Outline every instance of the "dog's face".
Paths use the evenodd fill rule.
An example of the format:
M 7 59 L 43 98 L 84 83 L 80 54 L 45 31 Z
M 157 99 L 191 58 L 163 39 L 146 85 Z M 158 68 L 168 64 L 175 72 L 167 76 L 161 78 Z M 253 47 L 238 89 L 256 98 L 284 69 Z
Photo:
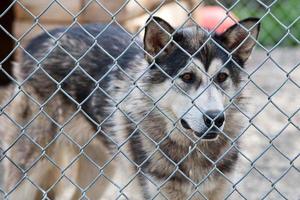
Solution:
M 174 126 L 174 121 L 177 127 L 191 136 L 207 140 L 213 140 L 217 138 L 219 132 L 222 131 L 226 123 L 226 109 L 231 100 L 240 90 L 241 75 L 245 61 L 247 60 L 255 44 L 259 31 L 258 19 L 246 19 L 231 27 L 227 31 L 221 35 L 213 35 L 209 37 L 206 32 L 197 26 L 193 26 L 180 29 L 176 31 L 166 22 L 159 18 L 155 18 L 149 20 L 145 30 L 144 42 L 144 46 L 146 53 L 146 58 L 152 67 L 149 71 L 148 81 L 150 82 L 150 92 L 152 97 L 157 101 L 157 105 L 169 118 L 170 126 Z

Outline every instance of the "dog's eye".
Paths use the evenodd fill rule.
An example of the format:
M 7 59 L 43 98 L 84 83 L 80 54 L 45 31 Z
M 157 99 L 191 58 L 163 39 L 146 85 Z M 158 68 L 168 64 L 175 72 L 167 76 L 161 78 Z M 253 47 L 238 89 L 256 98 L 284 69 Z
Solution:
M 194 79 L 194 74 L 192 73 L 185 73 L 179 77 L 185 82 L 188 83 L 192 83 L 193 82 L 195 78 Z
M 218 83 L 222 83 L 227 80 L 228 76 L 228 74 L 223 72 L 220 73 L 219 72 L 216 78 L 216 80 Z

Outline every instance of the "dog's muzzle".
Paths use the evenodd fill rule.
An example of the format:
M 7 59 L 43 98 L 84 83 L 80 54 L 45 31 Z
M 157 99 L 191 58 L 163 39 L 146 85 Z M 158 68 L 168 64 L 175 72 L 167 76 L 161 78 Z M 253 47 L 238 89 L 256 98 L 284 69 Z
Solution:
M 213 129 L 202 131 L 204 132 L 198 133 L 200 132 L 195 132 L 195 134 L 196 136 L 206 140 L 213 140 L 217 138 L 219 134 L 219 131 L 215 128 L 211 128 Z
M 207 129 L 201 132 L 198 132 L 192 129 L 188 123 L 183 119 L 180 120 L 182 127 L 193 132 L 196 136 L 202 139 L 209 140 L 213 140 L 217 138 L 219 134 L 220 131 L 217 129 L 220 128 L 224 125 L 225 120 L 225 116 L 224 113 L 217 111 L 211 110 L 213 111 L 208 111 L 203 115 L 203 119 Z
M 213 140 L 217 138 L 219 133 L 219 131 L 214 127 L 204 130 L 206 131 L 198 132 L 193 130 L 184 119 L 181 119 L 181 123 L 182 127 L 188 130 L 193 132 L 196 136 L 202 139 L 209 140 Z

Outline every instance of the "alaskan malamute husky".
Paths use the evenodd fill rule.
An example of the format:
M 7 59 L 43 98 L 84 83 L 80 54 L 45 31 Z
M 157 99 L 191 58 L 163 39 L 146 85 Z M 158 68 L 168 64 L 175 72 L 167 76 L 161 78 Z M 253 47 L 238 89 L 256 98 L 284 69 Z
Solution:
M 118 25 L 90 25 L 55 30 L 37 37 L 31 41 L 25 52 L 17 75 L 20 85 L 8 91 L 11 100 L 1 117 L 1 138 L 4 138 L 5 184 L 5 194 L 8 199 L 77 199 L 87 197 L 91 199 L 170 199 L 174 200 L 193 199 L 223 199 L 230 191 L 230 176 L 233 172 L 238 156 L 236 139 L 243 131 L 242 113 L 238 110 L 243 109 L 242 79 L 245 72 L 243 67 L 253 48 L 259 32 L 259 20 L 254 18 L 246 19 L 231 27 L 221 35 L 212 35 L 196 26 L 188 26 L 176 30 L 163 20 L 154 16 L 146 22 L 143 44 L 138 38 L 133 37 Z

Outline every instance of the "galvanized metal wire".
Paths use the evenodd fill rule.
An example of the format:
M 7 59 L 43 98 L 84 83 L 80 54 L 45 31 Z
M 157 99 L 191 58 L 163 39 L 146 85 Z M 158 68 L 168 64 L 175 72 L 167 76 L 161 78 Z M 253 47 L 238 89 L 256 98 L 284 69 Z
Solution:
M 132 1 L 139 5 L 149 17 L 153 16 L 169 1 L 161 1 L 154 10 L 148 10 L 137 0 L 126 0 L 114 13 L 106 8 L 101 0 L 87 0 L 78 13 L 73 13 L 64 5 L 63 0 L 52 0 L 41 13 L 37 15 L 33 14 L 30 9 L 23 5 L 23 0 L 14 0 L 6 10 L 0 14 L 0 18 L 16 5 L 20 6 L 34 19 L 30 28 L 18 38 L 1 26 L 0 27 L 15 43 L 15 47 L 7 57 L 0 61 L 0 66 L 14 53 L 19 50 L 35 61 L 37 67 L 26 80 L 19 82 L 1 67 L 0 70 L 7 75 L 18 89 L 16 93 L 1 104 L 0 115 L 11 122 L 20 130 L 18 135 L 7 149 L 0 146 L 0 165 L 3 160 L 7 160 L 22 173 L 22 178 L 9 192 L 0 186 L 0 198 L 9 199 L 10 195 L 17 189 L 23 180 L 30 182 L 34 187 L 42 193 L 43 199 L 50 199 L 48 194 L 62 179 L 66 179 L 76 188 L 80 191 L 81 195 L 80 199 L 88 199 L 87 192 L 99 178 L 104 178 L 117 188 L 119 195 L 116 199 L 122 198 L 129 199 L 123 191 L 140 173 L 151 182 L 156 185 L 140 168 L 151 156 L 158 152 L 165 156 L 176 169 L 165 181 L 157 185 L 157 194 L 152 199 L 159 195 L 163 195 L 160 190 L 175 173 L 179 173 L 192 183 L 196 189 L 208 179 L 211 174 L 216 171 L 222 175 L 232 186 L 225 199 L 231 199 L 233 195 L 237 193 L 240 199 L 249 199 L 241 190 L 239 185 L 255 171 L 267 181 L 270 187 L 259 198 L 264 199 L 269 199 L 271 193 L 276 192 L 283 199 L 290 199 L 291 197 L 282 192 L 278 183 L 293 169 L 300 175 L 300 170 L 298 164 L 300 153 L 293 157 L 287 155 L 275 144 L 276 140 L 284 134 L 287 127 L 292 125 L 300 134 L 300 126 L 294 121 L 294 117 L 300 112 L 300 106 L 290 114 L 283 109 L 273 100 L 286 84 L 291 82 L 295 87 L 300 88 L 300 84 L 290 76 L 299 68 L 300 60 L 289 69 L 279 63 L 272 55 L 288 37 L 295 46 L 299 46 L 299 37 L 290 30 L 300 21 L 300 15 L 289 24 L 283 23 L 271 9 L 278 4 L 283 4 L 278 0 L 269 1 L 255 0 L 256 4 L 262 8 L 263 12 L 260 21 L 264 23 L 264 18 L 271 16 L 285 31 L 280 40 L 274 42 L 273 46 L 265 46 L 262 41 L 256 41 L 258 48 L 266 55 L 264 59 L 260 60 L 251 72 L 240 67 L 241 71 L 246 74 L 247 79 L 241 89 L 235 95 L 231 96 L 224 91 L 225 95 L 231 100 L 231 104 L 224 108 L 224 112 L 232 105 L 249 121 L 237 137 L 233 139 L 227 136 L 225 132 L 221 132 L 231 143 L 231 147 L 216 161 L 211 160 L 204 152 L 200 153 L 215 166 L 199 183 L 195 183 L 178 167 L 189 155 L 191 151 L 195 150 L 196 146 L 191 149 L 189 153 L 178 162 L 173 162 L 160 148 L 160 144 L 164 142 L 164 139 L 159 142 L 154 141 L 145 131 L 139 130 L 142 135 L 155 144 L 156 148 L 143 163 L 137 164 L 121 150 L 135 133 L 142 122 L 154 109 L 158 109 L 164 116 L 174 124 L 178 122 L 171 119 L 157 104 L 173 87 L 188 96 L 183 89 L 174 83 L 171 87 L 167 89 L 159 99 L 154 99 L 149 95 L 136 83 L 147 71 L 143 72 L 137 79 L 132 77 L 118 65 L 118 59 L 123 56 L 128 48 L 133 44 L 139 45 L 136 40 L 144 29 L 144 26 L 135 33 L 130 33 L 124 28 L 123 30 L 132 36 L 130 44 L 125 51 L 115 58 L 96 42 L 106 28 L 96 36 L 88 32 L 79 21 L 79 17 L 91 3 L 95 3 L 104 10 L 112 18 L 107 23 L 107 27 L 113 23 L 122 27 L 122 23 L 118 22 L 117 15 Z M 119 111 L 136 125 L 136 130 L 121 144 L 116 143 L 101 127 L 113 114 Z M 80 65 L 80 61 L 88 54 L 93 47 L 97 47 L 107 54 L 113 61 L 113 65 L 102 78 L 96 80 Z M 115 104 L 115 109 L 99 124 L 82 109 L 82 105 L 87 101 L 96 90 L 99 90 L 109 97 Z M 84 32 L 95 41 L 89 49 L 77 59 L 60 44 L 61 38 L 74 26 L 79 26 Z M 135 122 L 129 115 L 120 108 L 120 103 L 126 99 L 135 88 L 139 90 L 154 102 L 154 105 L 143 118 Z M 75 62 L 75 67 L 60 81 L 55 80 L 42 66 L 43 62 L 56 48 L 60 49 Z M 68 79 L 75 70 L 79 70 L 95 84 L 95 88 L 86 99 L 79 103 L 62 88 L 62 83 Z M 37 26 L 54 41 L 54 45 L 42 59 L 38 60 L 27 51 L 22 42 L 29 32 Z M 42 70 L 47 77 L 57 85 L 56 91 L 41 104 L 23 88 L 28 81 L 38 70 Z M 60 37 L 53 36 L 40 20 L 53 4 L 57 4 L 73 18 Z M 249 169 L 244 171 L 242 176 L 236 180 L 232 180 L 216 167 L 218 162 L 233 148 L 239 150 L 239 156 L 251 164 Z M 101 86 L 100 82 L 114 70 L 119 70 L 124 73 L 135 87 L 130 88 L 121 100 L 114 100 Z M 118 146 L 119 151 L 111 156 L 101 167 L 84 150 L 99 133 L 108 138 L 114 145 Z M 42 158 L 47 160 L 60 171 L 60 177 L 51 187 L 46 190 L 29 177 L 28 173 L 37 163 Z M 103 172 L 119 154 L 123 155 L 130 163 L 138 169 L 125 186 L 120 186 Z M 41 113 L 44 116 L 60 130 L 49 144 L 42 146 L 26 133 L 28 129 Z M 30 167 L 25 170 L 9 157 L 8 153 L 21 138 L 25 138 L 40 150 L 40 155 L 32 162 Z M 46 152 L 60 137 L 65 137 L 71 143 L 79 149 L 79 153 L 65 168 L 61 168 Z M 98 128 L 85 145 L 80 144 L 65 131 L 67 124 L 75 118 L 78 113 L 82 113 L 86 118 Z M 239 92 L 246 89 L 250 84 L 266 96 L 267 101 L 252 116 L 233 102 Z M 100 172 L 84 189 L 67 175 L 67 171 L 82 155 Z M 77 108 L 76 112 L 71 115 L 69 119 L 62 124 L 58 122 L 44 109 L 57 93 L 63 93 Z M 271 136 L 253 122 L 270 104 L 278 111 L 287 118 L 283 128 L 275 134 Z M 272 62 L 286 77 L 276 90 L 269 92 L 256 82 L 253 78 L 268 61 Z M 6 108 L 21 94 L 40 109 L 32 118 L 24 124 L 20 124 L 6 112 Z M 263 158 L 270 149 L 275 149 L 280 155 L 286 159 L 289 165 L 275 180 L 267 176 L 256 163 Z M 255 158 L 251 158 L 235 144 L 242 139 L 252 126 L 268 143 Z M 194 6 L 188 9 L 182 5 L 180 0 L 175 0 L 176 4 L 186 11 L 188 18 L 182 22 L 182 27 L 189 21 L 197 23 L 192 14 L 197 8 L 206 4 L 212 4 L 220 6 L 228 12 L 235 11 L 235 7 L 243 7 L 247 2 L 242 0 L 230 1 L 204 1 L 194 2 Z M 213 39 L 211 31 L 207 40 L 199 49 L 192 57 L 209 41 L 213 41 L 218 47 L 224 48 Z M 172 80 L 176 78 L 168 75 L 160 66 L 156 65 L 166 77 Z M 168 138 L 178 128 L 174 126 L 164 137 Z M 188 54 L 180 45 L 173 41 L 179 49 Z M 300 199 L 300 194 L 297 193 L 292 199 Z M 195 190 L 190 196 L 189 199 L 199 191 Z M 298 184 L 294 187 L 300 187 L 300 178 Z M 185 137 L 190 137 L 180 130 Z M 203 198 L 207 199 L 204 195 L 200 194 Z M 227 53 L 232 57 L 232 52 Z M 192 102 L 193 97 L 189 97 Z M 205 75 L 209 76 L 204 70 Z M 188 110 L 183 115 L 190 111 Z

